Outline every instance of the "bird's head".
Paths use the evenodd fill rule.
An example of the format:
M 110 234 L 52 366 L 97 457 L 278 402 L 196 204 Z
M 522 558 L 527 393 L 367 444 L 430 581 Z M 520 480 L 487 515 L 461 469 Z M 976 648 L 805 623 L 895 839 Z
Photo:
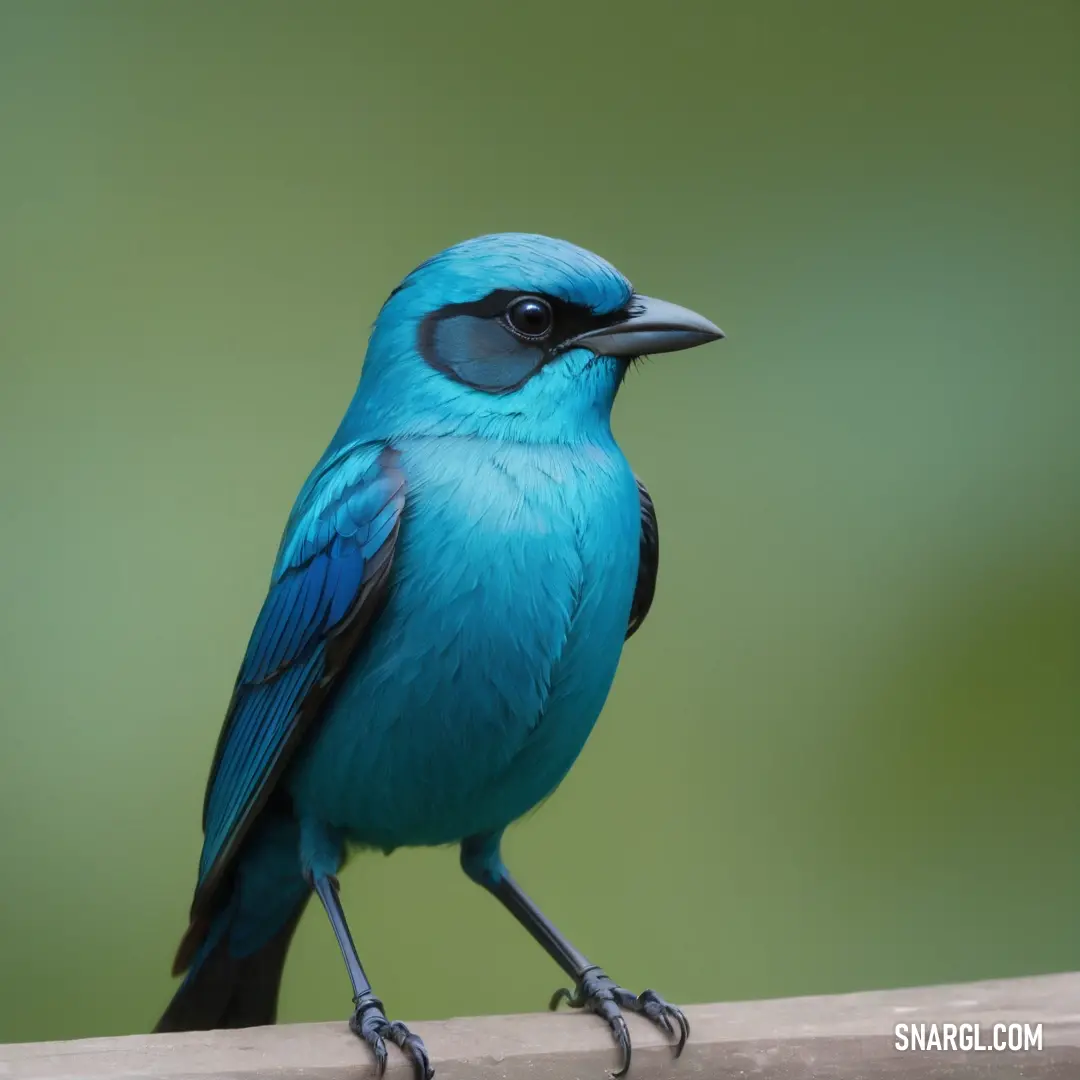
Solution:
M 601 257 L 567 242 L 530 234 L 495 234 L 468 240 L 438 254 L 410 273 L 384 304 L 374 327 L 358 390 L 344 424 L 366 437 L 457 434 L 520 441 L 573 441 L 608 428 L 613 400 L 630 362 L 638 356 L 693 347 L 724 336 L 710 321 L 684 308 L 636 294 L 627 279 Z

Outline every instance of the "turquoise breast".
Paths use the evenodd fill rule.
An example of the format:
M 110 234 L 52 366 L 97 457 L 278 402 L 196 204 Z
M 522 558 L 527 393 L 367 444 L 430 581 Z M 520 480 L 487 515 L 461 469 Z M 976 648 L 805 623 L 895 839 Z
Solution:
M 579 754 L 609 693 L 625 635 L 638 563 L 639 502 L 633 475 L 614 441 L 558 445 L 530 445 L 444 437 L 398 443 L 408 481 L 407 506 L 394 563 L 392 591 L 372 633 L 285 781 L 301 816 L 341 829 L 356 842 L 381 847 L 441 844 L 506 826 L 552 792 Z

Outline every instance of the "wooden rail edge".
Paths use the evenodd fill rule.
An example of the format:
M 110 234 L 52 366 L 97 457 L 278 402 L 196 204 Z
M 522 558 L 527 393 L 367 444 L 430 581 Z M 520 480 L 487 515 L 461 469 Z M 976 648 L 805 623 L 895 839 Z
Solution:
M 692 1026 L 691 1041 L 681 1059 L 674 1061 L 662 1037 L 639 1017 L 628 1017 L 635 1050 L 629 1080 L 877 1080 L 881 1078 L 952 1080 L 1022 1077 L 1026 1080 L 1080 1080 L 1080 972 L 958 985 L 759 1001 L 695 1005 L 685 1009 Z M 366 1080 L 376 1074 L 365 1050 L 340 1022 L 173 1035 L 109 1037 L 62 1042 L 0 1045 L 0 1076 L 6 1080 L 78 1080 L 224 1077 L 233 1080 Z M 411 1025 L 426 1040 L 439 1080 L 602 1080 L 618 1061 L 604 1025 L 594 1016 L 564 1012 L 431 1021 Z M 896 1024 L 924 1025 L 925 1038 L 932 1041 L 932 1025 L 943 1026 L 979 1025 L 979 1042 L 992 1047 L 997 1024 L 1007 1046 L 1009 1025 L 1041 1025 L 1042 1049 L 896 1049 Z M 393 1045 L 387 1078 L 409 1080 L 412 1071 Z

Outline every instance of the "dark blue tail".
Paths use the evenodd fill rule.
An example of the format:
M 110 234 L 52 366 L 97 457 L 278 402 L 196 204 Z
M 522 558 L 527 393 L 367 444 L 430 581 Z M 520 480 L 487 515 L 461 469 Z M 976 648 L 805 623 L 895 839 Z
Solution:
M 267 816 L 245 846 L 223 904 L 211 918 L 194 918 L 177 955 L 178 969 L 188 973 L 158 1023 L 154 1032 L 173 1032 L 268 1025 L 275 1023 L 281 979 L 289 945 L 311 893 L 299 867 L 299 830 L 294 819 Z

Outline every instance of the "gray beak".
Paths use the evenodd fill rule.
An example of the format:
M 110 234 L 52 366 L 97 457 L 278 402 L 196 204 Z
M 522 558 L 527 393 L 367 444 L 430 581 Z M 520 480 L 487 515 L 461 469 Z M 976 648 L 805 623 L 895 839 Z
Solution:
M 631 302 L 632 316 L 622 322 L 581 334 L 567 343 L 564 348 L 582 347 L 600 355 L 619 357 L 632 357 L 686 349 L 724 338 L 724 333 L 708 319 L 686 308 L 658 299 L 636 295 Z

